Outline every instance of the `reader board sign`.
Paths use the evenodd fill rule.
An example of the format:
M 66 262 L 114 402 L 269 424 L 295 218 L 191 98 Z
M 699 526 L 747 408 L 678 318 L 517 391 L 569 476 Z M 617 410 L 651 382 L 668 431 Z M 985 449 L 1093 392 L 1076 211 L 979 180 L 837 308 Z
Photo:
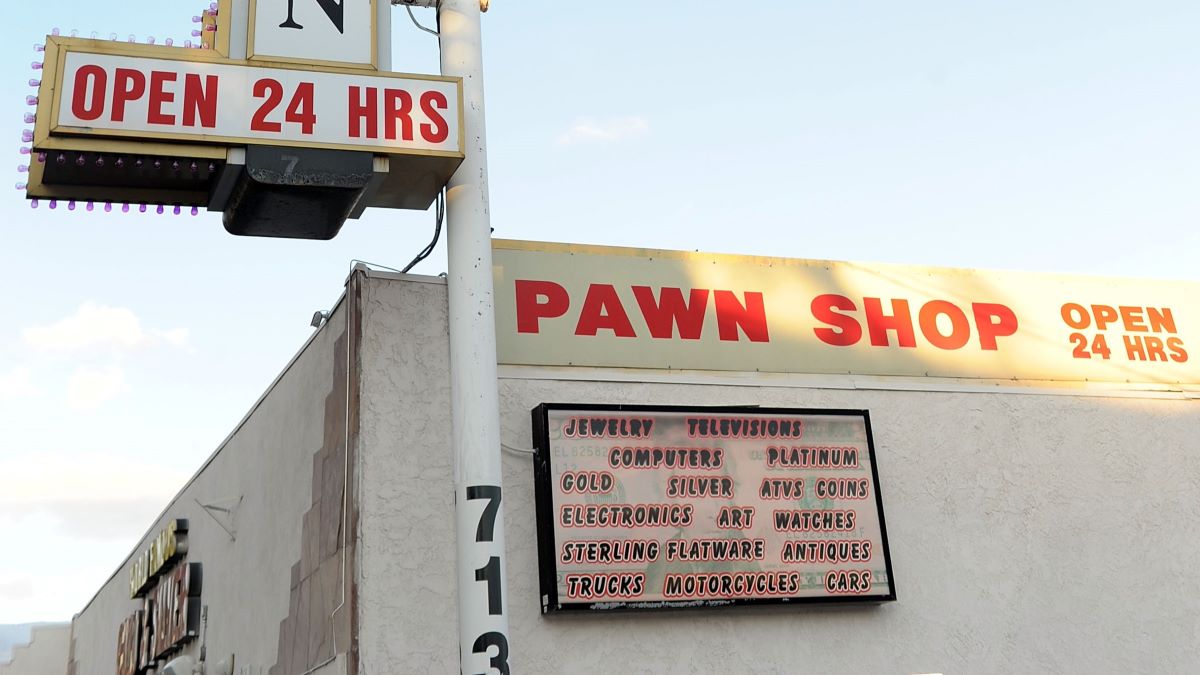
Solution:
M 539 560 L 543 613 L 572 610 L 660 609 L 779 603 L 888 601 L 896 598 L 868 413 L 864 411 L 705 407 L 675 407 L 544 404 L 533 410 Z
M 960 378 L 1004 380 L 1200 385 L 1200 283 L 840 262 L 497 240 L 494 249 L 498 351 L 501 364 Z
M 104 52 L 113 49 L 129 50 L 133 47 L 92 41 L 92 51 L 78 41 L 60 46 L 49 135 L 73 135 L 220 144 L 259 144 L 363 150 L 386 154 L 420 154 L 454 156 L 462 155 L 461 84 L 456 78 L 396 74 L 257 63 L 196 58 L 193 50 L 143 47 L 137 51 L 156 56 Z

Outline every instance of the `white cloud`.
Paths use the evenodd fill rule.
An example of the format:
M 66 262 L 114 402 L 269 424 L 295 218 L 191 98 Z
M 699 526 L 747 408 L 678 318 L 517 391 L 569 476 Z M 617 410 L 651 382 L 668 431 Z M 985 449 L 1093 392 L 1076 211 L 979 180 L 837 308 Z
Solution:
M 5 517 L 49 516 L 58 522 L 63 532 L 72 536 L 99 539 L 117 538 L 140 534 L 189 478 L 189 474 L 159 466 L 138 463 L 129 459 L 101 454 L 82 455 L 39 455 L 0 460 L 0 513 Z
M 644 118 L 636 116 L 628 116 L 604 120 L 597 120 L 589 118 L 579 119 L 566 131 L 559 136 L 558 143 L 564 145 L 592 142 L 612 142 L 643 135 L 649 132 L 650 126 L 648 121 Z
M 63 502 L 92 502 L 155 499 L 175 494 L 188 477 L 181 472 L 158 465 L 141 463 L 131 459 L 103 453 L 73 454 L 41 453 L 0 459 L 0 509 Z
M 35 397 L 43 393 L 32 384 L 31 371 L 27 368 L 19 367 L 4 375 L 0 375 L 0 400 Z
M 145 330 L 135 312 L 127 308 L 106 306 L 89 302 L 83 304 L 75 313 L 49 325 L 27 327 L 23 332 L 24 341 L 36 350 L 46 352 L 69 352 L 95 346 L 107 346 L 117 350 L 131 351 L 163 344 L 178 348 L 187 346 L 188 334 L 186 329 L 179 328 L 167 330 Z
M 113 557 L 102 561 L 88 561 L 82 565 L 85 569 L 78 573 L 66 574 L 49 574 L 37 573 L 30 575 L 0 577 L 0 624 L 13 624 L 39 622 L 68 622 L 73 615 L 81 610 L 112 571 L 115 564 Z
M 94 410 L 128 390 L 123 370 L 119 366 L 111 365 L 101 369 L 81 368 L 70 377 L 67 387 L 67 403 L 74 409 L 84 411 Z

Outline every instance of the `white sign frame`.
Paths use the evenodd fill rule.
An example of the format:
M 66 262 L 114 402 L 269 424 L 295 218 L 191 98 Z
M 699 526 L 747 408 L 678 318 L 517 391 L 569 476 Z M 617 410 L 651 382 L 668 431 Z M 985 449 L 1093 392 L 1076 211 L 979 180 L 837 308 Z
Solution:
M 358 19 L 369 18 L 369 39 L 360 31 L 339 34 L 334 31 L 315 0 L 249 0 L 247 40 L 247 59 L 254 61 L 269 61 L 279 63 L 295 63 L 379 70 L 379 28 L 377 0 L 343 0 L 344 9 L 354 8 Z M 291 11 L 288 15 L 297 24 L 303 23 L 303 30 L 312 32 L 308 35 L 290 35 L 289 30 L 264 16 L 269 10 L 274 17 L 285 4 Z M 296 9 L 301 9 L 301 20 L 295 20 Z M 361 51 L 364 44 L 370 52 L 364 55 Z M 349 45 L 348 49 L 338 50 L 339 45 Z

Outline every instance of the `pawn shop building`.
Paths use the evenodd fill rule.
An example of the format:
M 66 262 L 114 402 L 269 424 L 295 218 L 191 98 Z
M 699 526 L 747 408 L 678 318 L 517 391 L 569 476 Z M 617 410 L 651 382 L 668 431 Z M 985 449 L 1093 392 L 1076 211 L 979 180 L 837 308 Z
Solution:
M 278 675 L 400 673 L 736 672 L 887 673 L 1086 672 L 1190 672 L 1200 660 L 1200 582 L 1191 562 L 1200 556 L 1200 452 L 1200 288 L 1196 284 L 862 264 L 501 241 L 494 247 L 504 484 L 467 496 L 483 538 L 503 508 L 507 586 L 489 560 L 474 561 L 476 585 L 457 587 L 447 290 L 444 279 L 355 268 L 332 313 L 169 505 L 72 622 L 65 674 L 152 674 L 185 657 L 210 672 Z M 457 609 L 460 592 L 508 606 L 508 644 L 484 643 L 460 664 Z

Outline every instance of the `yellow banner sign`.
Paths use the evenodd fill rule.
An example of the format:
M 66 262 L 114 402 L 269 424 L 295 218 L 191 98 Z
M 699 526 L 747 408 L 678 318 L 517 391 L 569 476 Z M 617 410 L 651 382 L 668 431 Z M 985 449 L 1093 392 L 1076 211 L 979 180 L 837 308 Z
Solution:
M 583 366 L 824 374 L 852 374 L 1026 380 L 1126 382 L 1148 384 L 1199 384 L 1200 369 L 1191 354 L 1200 342 L 1200 284 L 1196 283 L 803 260 L 497 240 L 494 245 L 499 363 L 517 365 Z

